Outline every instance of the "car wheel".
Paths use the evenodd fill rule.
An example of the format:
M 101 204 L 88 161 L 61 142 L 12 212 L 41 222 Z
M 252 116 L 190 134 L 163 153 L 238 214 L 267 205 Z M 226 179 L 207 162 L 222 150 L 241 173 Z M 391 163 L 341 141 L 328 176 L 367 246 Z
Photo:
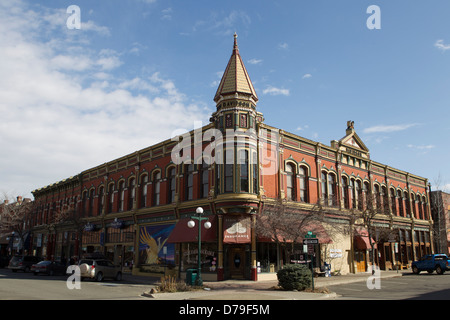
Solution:
M 444 274 L 444 270 L 440 267 L 442 266 L 437 266 L 436 268 L 436 272 L 441 275 Z
M 417 266 L 414 266 L 413 265 L 412 270 L 414 274 L 420 274 L 420 271 Z
M 96 277 L 96 281 L 100 282 L 103 281 L 104 277 L 103 278 L 103 273 L 101 272 L 99 272 Z
M 120 272 L 118 272 L 115 278 L 116 281 L 121 281 L 122 279 L 122 273 Z

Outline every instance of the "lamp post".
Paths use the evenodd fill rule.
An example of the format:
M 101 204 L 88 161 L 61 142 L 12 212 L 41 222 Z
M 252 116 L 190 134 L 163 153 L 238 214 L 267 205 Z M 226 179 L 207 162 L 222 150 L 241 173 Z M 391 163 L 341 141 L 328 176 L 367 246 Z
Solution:
M 200 216 L 203 214 L 203 208 L 199 206 L 196 210 L 197 216 L 191 216 L 191 219 L 187 224 L 189 228 L 194 228 L 195 226 L 195 221 L 193 220 L 198 220 L 198 264 L 197 277 L 195 283 L 198 286 L 202 286 L 203 282 L 201 278 L 201 222 L 209 219 Z M 204 224 L 205 229 L 207 229 L 211 228 L 211 223 L 207 220 Z

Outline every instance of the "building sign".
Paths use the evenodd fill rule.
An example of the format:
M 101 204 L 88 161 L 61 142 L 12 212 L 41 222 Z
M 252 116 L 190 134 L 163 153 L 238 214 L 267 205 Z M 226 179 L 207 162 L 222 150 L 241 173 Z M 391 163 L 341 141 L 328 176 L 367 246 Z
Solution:
M 229 217 L 224 217 L 224 240 L 223 238 L 224 243 L 251 243 L 251 223 L 250 218 L 243 219 L 238 216 L 231 216 Z

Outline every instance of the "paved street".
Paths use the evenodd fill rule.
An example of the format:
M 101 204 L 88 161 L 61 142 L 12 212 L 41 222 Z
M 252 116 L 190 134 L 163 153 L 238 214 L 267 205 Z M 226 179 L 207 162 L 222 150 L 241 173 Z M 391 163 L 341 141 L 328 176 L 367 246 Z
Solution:
M 67 276 L 56 276 L 36 275 L 20 272 L 14 273 L 7 269 L 0 269 L 0 300 L 145 300 L 150 301 L 175 300 L 305 300 L 380 300 L 394 300 L 417 299 L 423 300 L 450 299 L 450 272 L 440 275 L 423 273 L 415 275 L 408 271 L 402 273 L 390 272 L 383 272 L 378 280 L 380 287 L 370 290 L 367 286 L 368 273 L 327 278 L 316 278 L 316 287 L 327 287 L 333 294 L 328 295 L 276 290 L 271 289 L 277 282 L 228 281 L 204 283 L 213 290 L 178 293 L 159 293 L 155 295 L 142 296 L 143 292 L 148 292 L 158 279 L 145 277 L 135 277 L 124 274 L 124 280 L 118 282 L 109 280 L 100 283 L 90 280 L 81 281 L 81 290 L 75 289 L 69 290 L 66 284 Z
M 126 280 L 118 282 L 106 280 L 101 283 L 89 280 L 85 280 L 81 282 L 81 289 L 68 289 L 66 284 L 67 276 L 58 275 L 54 276 L 40 275 L 36 276 L 31 273 L 26 273 L 20 272 L 14 273 L 7 269 L 0 269 L 0 300 L 87 300 L 91 299 L 100 300 L 104 299 L 109 300 L 117 299 L 124 300 L 148 299 L 140 295 L 151 286 L 144 284 L 140 284 L 128 282 Z
M 418 275 L 410 273 L 406 273 L 401 277 L 388 278 L 380 280 L 380 289 L 368 289 L 366 282 L 355 282 L 331 286 L 327 287 L 338 295 L 337 299 L 374 300 L 378 299 L 389 300 L 403 300 L 408 299 L 431 300 L 450 300 L 450 272 L 445 273 L 444 275 L 430 274 L 423 272 Z

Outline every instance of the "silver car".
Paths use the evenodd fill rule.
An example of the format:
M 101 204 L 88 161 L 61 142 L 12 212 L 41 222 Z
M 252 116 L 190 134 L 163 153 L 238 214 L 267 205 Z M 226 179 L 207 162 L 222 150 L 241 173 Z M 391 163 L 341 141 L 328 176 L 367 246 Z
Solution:
M 104 278 L 112 278 L 118 281 L 122 280 L 122 274 L 121 267 L 113 264 L 111 261 L 104 259 L 83 259 L 79 261 L 80 273 L 81 278 L 89 278 L 94 279 L 97 281 L 103 281 Z

